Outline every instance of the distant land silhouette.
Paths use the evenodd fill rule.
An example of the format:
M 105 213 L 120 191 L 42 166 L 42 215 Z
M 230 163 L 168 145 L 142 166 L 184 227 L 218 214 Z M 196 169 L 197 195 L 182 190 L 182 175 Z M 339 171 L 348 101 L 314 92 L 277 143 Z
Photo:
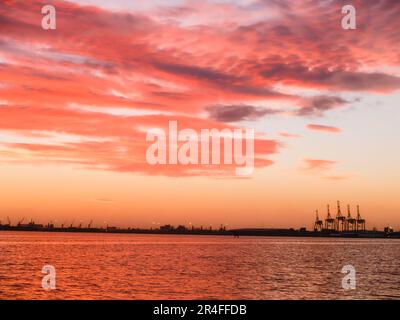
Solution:
M 197 228 L 192 225 L 189 229 L 183 225 L 176 227 L 169 224 L 161 226 L 157 228 L 144 229 L 138 228 L 123 228 L 107 225 L 106 227 L 98 228 L 92 227 L 93 220 L 85 227 L 81 224 L 74 226 L 74 221 L 68 226 L 62 224 L 58 227 L 51 222 L 46 225 L 41 224 L 37 224 L 32 220 L 28 223 L 23 224 L 24 218 L 15 225 L 12 225 L 9 217 L 7 217 L 8 224 L 0 224 L 0 230 L 7 231 L 34 231 L 57 232 L 81 232 L 104 233 L 123 233 L 152 234 L 215 235 L 228 235 L 236 237 L 243 236 L 275 236 L 298 237 L 345 237 L 352 238 L 356 237 L 363 238 L 400 238 L 400 232 L 396 232 L 390 227 L 385 227 L 383 231 L 366 229 L 366 220 L 361 217 L 359 204 L 357 207 L 357 217 L 353 218 L 351 214 L 350 205 L 347 206 L 347 216 L 342 215 L 340 201 L 337 201 L 337 210 L 336 217 L 331 216 L 330 206 L 327 204 L 327 215 L 325 221 L 320 219 L 318 210 L 316 210 L 316 217 L 314 223 L 314 229 L 310 232 L 304 227 L 299 229 L 289 228 L 252 228 L 232 229 L 228 230 L 222 224 L 218 230 L 211 227 L 205 228 L 201 227 Z
M 46 225 L 41 224 L 37 224 L 33 221 L 26 224 L 19 224 L 15 225 L 9 224 L 0 224 L 0 231 L 10 231 L 55 232 L 72 232 L 130 234 L 154 234 L 209 235 L 219 235 L 239 237 L 242 236 L 273 236 L 296 237 L 343 237 L 352 238 L 356 237 L 361 238 L 400 238 L 400 232 L 394 232 L 391 228 L 387 227 L 383 231 L 373 230 L 348 230 L 342 231 L 331 229 L 314 230 L 310 231 L 305 228 L 296 229 L 292 228 L 253 228 L 231 229 L 229 230 L 222 226 L 217 229 L 199 227 L 201 228 L 192 227 L 188 228 L 182 225 L 175 227 L 171 225 L 165 225 L 158 228 L 143 229 L 141 228 L 121 228 L 113 226 L 108 226 L 101 228 L 91 227 L 90 225 L 86 226 L 61 226 L 57 227 L 50 223 Z

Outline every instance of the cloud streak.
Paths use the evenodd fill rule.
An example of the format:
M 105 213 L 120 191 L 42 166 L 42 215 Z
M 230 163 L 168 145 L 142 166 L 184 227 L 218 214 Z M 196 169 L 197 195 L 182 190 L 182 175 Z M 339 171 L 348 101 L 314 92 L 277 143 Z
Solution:
M 340 97 L 336 96 L 314 96 L 316 97 L 306 98 L 302 101 L 302 105 L 298 111 L 295 113 L 300 116 L 323 116 L 324 112 L 334 109 L 342 107 L 348 102 Z
M 315 124 L 309 124 L 305 127 L 308 129 L 312 131 L 317 131 L 331 133 L 340 133 L 341 131 L 340 129 L 336 127 L 323 125 Z
M 271 115 L 279 113 L 281 111 L 277 110 L 264 108 L 247 105 L 229 105 L 225 106 L 212 106 L 205 108 L 209 113 L 211 119 L 218 121 L 225 122 L 230 122 L 249 121 L 256 120 L 263 117 L 267 115 Z
M 319 159 L 312 159 L 308 158 L 303 160 L 306 166 L 306 170 L 315 171 L 324 171 L 332 169 L 333 167 L 337 162 L 338 161 Z

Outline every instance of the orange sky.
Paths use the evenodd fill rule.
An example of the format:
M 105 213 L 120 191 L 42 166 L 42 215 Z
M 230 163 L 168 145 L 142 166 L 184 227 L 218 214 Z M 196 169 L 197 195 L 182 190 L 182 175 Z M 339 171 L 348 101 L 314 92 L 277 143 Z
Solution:
M 151 226 L 168 223 L 238 227 L 311 227 L 316 209 L 324 216 L 326 204 L 341 200 L 343 205 L 360 206 L 369 228 L 390 225 L 400 229 L 399 171 L 400 155 L 398 144 L 399 128 L 400 78 L 399 22 L 400 6 L 396 0 L 352 1 L 357 10 L 357 30 L 341 29 L 341 1 L 316 1 L 305 4 L 298 1 L 281 0 L 169 1 L 155 0 L 144 3 L 117 1 L 27 1 L 0 2 L 0 191 L 2 195 L 0 220 L 4 221 L 8 215 L 14 223 L 23 217 L 41 222 L 86 223 L 93 219 L 94 225 Z M 235 176 L 230 166 L 204 167 L 198 170 L 190 166 L 151 166 L 146 161 L 146 131 L 152 128 L 167 128 L 170 120 L 177 122 L 180 129 L 251 128 L 256 130 L 255 153 L 256 169 L 252 176 L 242 179 Z M 57 9 L 57 30 L 41 29 L 41 7 L 52 3 Z

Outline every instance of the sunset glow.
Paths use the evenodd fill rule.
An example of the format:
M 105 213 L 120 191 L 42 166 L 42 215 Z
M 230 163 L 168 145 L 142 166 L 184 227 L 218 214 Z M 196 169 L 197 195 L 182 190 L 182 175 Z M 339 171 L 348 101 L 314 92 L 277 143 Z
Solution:
M 152 1 L 90 0 L 49 1 L 0 1 L 0 189 L 1 195 L 0 220 L 5 221 L 8 216 L 15 223 L 24 217 L 43 223 L 89 223 L 92 219 L 95 226 L 107 225 L 152 227 L 164 224 L 240 227 L 312 227 L 316 208 L 325 216 L 326 204 L 340 200 L 354 209 L 358 204 L 369 227 L 400 226 L 400 151 L 398 139 L 400 135 L 400 6 L 398 0 L 350 1 L 357 9 L 357 30 L 344 30 L 341 25 L 343 1 L 235 0 L 156 0 Z M 168 131 L 169 121 L 176 121 L 180 130 L 187 127 L 199 133 L 202 129 L 254 129 L 254 171 L 251 176 L 237 177 L 233 165 L 150 165 L 146 160 L 146 151 L 150 144 L 146 139 L 148 130 L 156 128 Z M 53 4 L 57 10 L 57 29 L 42 30 L 42 6 Z

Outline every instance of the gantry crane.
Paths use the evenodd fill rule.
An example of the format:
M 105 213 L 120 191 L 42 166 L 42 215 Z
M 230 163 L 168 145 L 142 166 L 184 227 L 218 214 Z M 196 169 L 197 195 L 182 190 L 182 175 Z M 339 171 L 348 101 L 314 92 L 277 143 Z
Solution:
M 346 217 L 342 215 L 340 205 L 340 201 L 337 201 L 337 207 L 336 224 L 336 230 L 339 231 L 344 231 L 345 229 L 345 227 Z
M 333 218 L 332 217 L 330 213 L 330 208 L 328 203 L 327 208 L 327 218 L 325 220 L 325 229 L 330 230 L 334 230 L 335 228 L 335 219 Z
M 365 231 L 366 229 L 366 224 L 365 219 L 361 218 L 361 217 L 359 209 L 359 205 L 357 205 L 357 221 L 356 219 L 357 225 L 357 230 Z
M 346 226 L 346 230 L 351 231 L 355 231 L 357 226 L 357 224 L 356 219 L 351 216 L 350 205 L 347 205 L 347 215 Z
M 21 225 L 25 219 L 25 217 L 23 217 L 17 224 L 17 226 L 21 226 Z
M 323 225 L 323 221 L 319 219 L 318 209 L 317 211 L 316 209 L 316 219 L 314 225 L 314 231 L 322 231 Z

